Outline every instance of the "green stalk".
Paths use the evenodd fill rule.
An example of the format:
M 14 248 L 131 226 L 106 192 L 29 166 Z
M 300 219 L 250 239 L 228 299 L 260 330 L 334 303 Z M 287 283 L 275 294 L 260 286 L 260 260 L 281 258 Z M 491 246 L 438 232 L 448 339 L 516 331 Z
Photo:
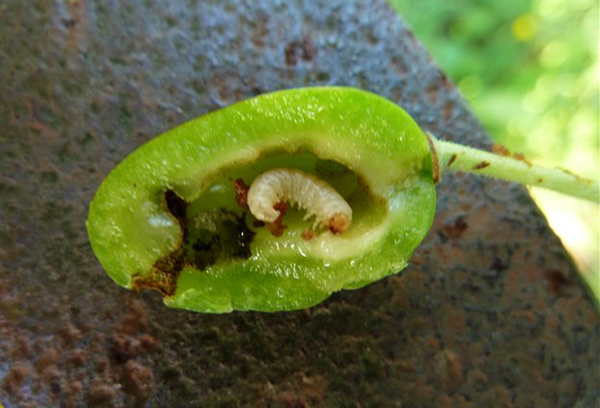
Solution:
M 600 190 L 598 181 L 583 178 L 562 169 L 542 167 L 531 163 L 521 158 L 501 155 L 479 150 L 451 142 L 438 140 L 432 137 L 437 153 L 439 164 L 439 171 L 441 175 L 447 170 L 456 170 L 483 175 L 520 183 L 525 185 L 545 188 L 600 204 Z

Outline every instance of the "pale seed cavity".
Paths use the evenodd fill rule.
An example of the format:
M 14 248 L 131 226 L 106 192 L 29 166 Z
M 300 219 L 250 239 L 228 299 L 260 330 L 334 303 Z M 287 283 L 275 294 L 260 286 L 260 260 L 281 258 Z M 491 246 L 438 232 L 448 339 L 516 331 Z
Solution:
M 281 213 L 277 208 L 280 203 L 285 202 L 291 205 L 296 205 L 299 209 L 306 210 L 305 220 L 315 217 L 313 229 L 323 227 L 335 234 L 343 233 L 350 227 L 352 219 L 352 209 L 340 194 L 326 182 L 311 174 L 295 169 L 286 169 L 282 168 L 268 171 L 257 177 L 250 186 L 247 195 L 247 204 L 251 213 L 260 221 L 272 223 L 280 219 Z

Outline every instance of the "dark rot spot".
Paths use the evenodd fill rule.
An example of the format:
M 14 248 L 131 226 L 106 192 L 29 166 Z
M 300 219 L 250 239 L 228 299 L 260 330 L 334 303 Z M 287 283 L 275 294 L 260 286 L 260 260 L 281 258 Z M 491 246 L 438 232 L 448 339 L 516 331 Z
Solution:
M 475 170 L 479 170 L 487 167 L 490 166 L 490 163 L 486 161 L 482 161 L 478 163 L 472 168 Z
M 272 207 L 280 213 L 279 217 L 273 222 L 267 224 L 267 228 L 272 235 L 276 237 L 282 236 L 287 226 L 283 224 L 283 218 L 289 209 L 289 205 L 282 201 L 277 203 Z
M 242 178 L 238 178 L 234 183 L 234 187 L 236 195 L 236 200 L 238 205 L 246 211 L 250 211 L 247 203 L 247 199 L 249 187 Z
M 184 199 L 179 196 L 172 190 L 167 190 L 165 193 L 165 199 L 167 207 L 170 213 L 181 223 L 185 222 L 187 204 Z

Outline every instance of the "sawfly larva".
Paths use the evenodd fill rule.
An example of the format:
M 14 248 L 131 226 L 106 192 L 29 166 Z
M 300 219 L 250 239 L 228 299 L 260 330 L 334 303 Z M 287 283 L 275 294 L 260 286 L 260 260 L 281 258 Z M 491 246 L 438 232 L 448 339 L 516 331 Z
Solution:
M 315 216 L 313 228 L 326 227 L 333 233 L 337 234 L 342 233 L 350 227 L 352 216 L 352 209 L 340 194 L 326 182 L 311 174 L 295 169 L 280 169 L 267 171 L 256 178 L 251 185 L 248 192 L 247 203 L 251 213 L 259 220 L 270 223 L 275 222 L 281 215 L 280 211 L 274 208 L 280 202 L 287 202 L 292 205 L 296 205 L 301 209 L 306 210 L 305 221 Z

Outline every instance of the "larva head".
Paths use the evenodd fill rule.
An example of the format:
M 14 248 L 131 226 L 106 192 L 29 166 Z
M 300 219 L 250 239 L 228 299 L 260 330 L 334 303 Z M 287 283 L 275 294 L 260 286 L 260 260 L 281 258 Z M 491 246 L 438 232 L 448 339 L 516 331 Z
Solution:
M 87 225 L 92 247 L 107 272 L 117 283 L 129 288 L 153 288 L 163 293 L 166 305 L 204 312 L 226 312 L 234 309 L 272 311 L 298 309 L 317 304 L 336 290 L 357 288 L 401 270 L 430 227 L 435 209 L 435 195 L 428 141 L 413 120 L 398 106 L 374 94 L 350 88 L 306 88 L 263 95 L 193 120 L 157 138 L 136 150 L 106 178 L 91 204 Z M 258 201 L 263 205 L 268 194 L 267 210 L 253 211 L 253 183 L 259 182 Z M 260 185 L 259 179 L 267 174 L 281 178 L 280 183 Z M 277 209 L 277 219 L 262 219 L 261 211 L 266 212 Z
M 348 214 L 344 213 L 334 213 L 329 219 L 327 227 L 332 233 L 336 234 L 340 234 L 346 231 L 350 226 L 351 222 L 351 218 Z

